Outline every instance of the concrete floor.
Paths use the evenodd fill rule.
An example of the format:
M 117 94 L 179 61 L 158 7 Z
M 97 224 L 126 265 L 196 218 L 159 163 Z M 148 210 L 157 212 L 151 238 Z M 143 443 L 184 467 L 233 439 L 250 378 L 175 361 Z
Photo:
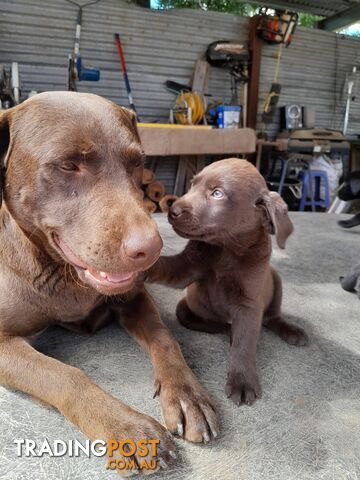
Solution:
M 314 479 L 354 480 L 360 477 L 360 304 L 356 296 L 341 290 L 337 278 L 360 260 L 360 228 L 345 231 L 336 226 L 337 216 L 323 214 L 293 213 L 295 231 L 285 251 L 274 250 L 273 260 L 284 281 L 284 315 L 305 328 L 310 335 L 311 343 L 308 347 L 291 347 L 269 332 L 262 333 L 258 351 L 258 371 L 263 389 L 263 398 L 251 407 L 236 407 L 225 397 L 224 388 L 229 341 L 225 336 L 187 331 L 175 320 L 174 311 L 181 292 L 156 286 L 151 288 L 163 318 L 181 344 L 186 359 L 218 404 L 222 427 L 221 437 L 213 444 L 206 446 L 193 445 L 177 439 L 179 458 L 166 472 L 157 474 L 155 478 L 173 480 L 297 480 Z M 81 337 L 59 328 L 52 328 L 37 339 L 37 347 L 44 353 L 81 368 L 100 385 L 132 406 L 161 420 L 158 402 L 152 399 L 153 389 L 152 369 L 146 356 L 124 332 L 112 324 L 92 337 Z M 55 440 L 84 439 L 83 435 L 57 412 L 35 403 L 25 395 L 0 388 L 0 478 L 8 480 L 81 480 L 117 478 L 115 474 L 105 471 L 103 460 L 95 458 L 16 458 L 13 439 L 30 438 L 40 443 L 46 438 L 51 442 Z M 164 216 L 157 215 L 165 243 L 165 253 L 179 251 L 185 242 L 171 231 Z

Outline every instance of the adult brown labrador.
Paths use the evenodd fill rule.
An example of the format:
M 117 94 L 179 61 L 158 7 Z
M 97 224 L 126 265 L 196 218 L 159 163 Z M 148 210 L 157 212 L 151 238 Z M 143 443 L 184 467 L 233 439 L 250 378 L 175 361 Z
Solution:
M 155 306 L 139 279 L 139 273 L 147 269 L 158 259 L 163 244 L 156 225 L 143 207 L 141 187 L 143 156 L 133 113 L 95 95 L 65 92 L 53 92 L 38 95 L 11 110 L 0 112 L 1 159 L 6 168 L 3 204 L 0 213 L 0 255 L 1 259 L 0 292 L 0 381 L 12 388 L 21 390 L 55 407 L 77 426 L 92 440 L 159 439 L 163 466 L 170 458 L 175 444 L 165 428 L 153 419 L 130 408 L 97 386 L 81 371 L 35 351 L 29 342 L 30 338 L 55 322 L 71 328 L 94 331 L 115 313 L 124 327 L 149 353 L 155 371 L 156 387 L 167 429 L 195 442 L 208 441 L 218 430 L 213 404 L 185 362 L 178 344 L 161 321 Z M 105 303 L 110 294 L 113 301 Z
M 288 324 L 281 316 L 282 286 L 280 277 L 270 264 L 271 248 L 270 234 L 275 234 L 279 248 L 285 248 L 286 239 L 294 230 L 288 215 L 287 206 L 278 194 L 269 191 L 263 178 L 252 164 L 244 160 L 231 158 L 211 164 L 194 177 L 190 191 L 174 203 L 168 217 L 176 233 L 190 240 L 183 252 L 176 256 L 161 257 L 147 274 L 147 280 L 179 288 L 188 286 L 186 296 L 178 305 L 176 311 L 179 322 L 188 328 L 212 333 L 231 330 L 231 343 L 228 376 L 225 391 L 235 404 L 252 404 L 261 393 L 255 366 L 257 342 L 262 323 L 290 344 L 303 345 L 307 342 L 306 334 L 298 327 Z

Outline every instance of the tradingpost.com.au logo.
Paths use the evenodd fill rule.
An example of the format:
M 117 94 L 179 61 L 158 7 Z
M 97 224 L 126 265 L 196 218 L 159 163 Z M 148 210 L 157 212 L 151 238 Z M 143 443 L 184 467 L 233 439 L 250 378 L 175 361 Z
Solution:
M 16 448 L 16 453 L 18 457 L 41 457 L 45 456 L 56 457 L 64 457 L 62 456 L 76 457 L 85 456 L 89 458 L 92 456 L 101 457 L 108 456 L 106 468 L 112 470 L 118 469 L 125 470 L 154 470 L 158 468 L 157 451 L 160 440 L 152 439 L 148 440 L 142 439 L 136 442 L 130 439 L 122 441 L 110 440 L 106 442 L 102 440 L 96 440 L 92 442 L 88 439 L 83 443 L 77 440 L 55 440 L 50 444 L 47 439 L 40 443 L 30 439 L 18 439 L 14 441 Z M 135 454 L 142 460 L 135 462 L 133 457 Z M 119 453 L 124 458 L 118 458 Z M 151 459 L 146 458 L 150 453 Z

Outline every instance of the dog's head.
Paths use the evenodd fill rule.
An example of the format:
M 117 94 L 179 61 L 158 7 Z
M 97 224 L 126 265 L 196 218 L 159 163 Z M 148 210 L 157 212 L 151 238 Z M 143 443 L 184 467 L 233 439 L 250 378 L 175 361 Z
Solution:
M 144 156 L 137 131 L 134 113 L 96 95 L 67 92 L 48 92 L 34 97 L 14 108 L 0 114 L 0 154 L 6 167 L 4 193 L 6 208 L 28 238 L 54 258 L 74 265 L 80 279 L 105 294 L 123 293 L 131 289 L 139 272 L 148 268 L 158 259 L 162 244 L 156 225 L 144 208 L 141 187 Z
M 240 242 L 263 228 L 269 233 L 276 235 L 277 242 L 280 248 L 285 248 L 286 239 L 293 232 L 293 227 L 288 215 L 287 205 L 277 193 L 269 192 L 264 179 L 253 165 L 247 161 L 232 158 L 213 163 L 204 169 L 194 177 L 189 192 L 175 202 L 169 212 L 169 220 L 176 232 L 186 238 L 199 240 L 215 244 L 221 244 Z

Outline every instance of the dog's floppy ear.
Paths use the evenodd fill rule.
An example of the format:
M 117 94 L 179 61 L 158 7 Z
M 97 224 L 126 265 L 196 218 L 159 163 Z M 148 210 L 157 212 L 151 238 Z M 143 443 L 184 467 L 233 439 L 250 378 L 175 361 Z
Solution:
M 288 209 L 287 205 L 278 193 L 266 191 L 261 196 L 256 203 L 257 208 L 260 208 L 262 212 L 263 224 L 268 233 L 276 236 L 277 244 L 281 249 L 285 249 L 286 240 L 293 231 L 293 225 L 288 215 Z
M 124 107 L 120 106 L 116 106 L 119 111 L 122 120 L 126 122 L 134 131 L 140 143 L 140 137 L 138 132 L 137 123 L 137 115 L 135 111 L 131 109 Z

